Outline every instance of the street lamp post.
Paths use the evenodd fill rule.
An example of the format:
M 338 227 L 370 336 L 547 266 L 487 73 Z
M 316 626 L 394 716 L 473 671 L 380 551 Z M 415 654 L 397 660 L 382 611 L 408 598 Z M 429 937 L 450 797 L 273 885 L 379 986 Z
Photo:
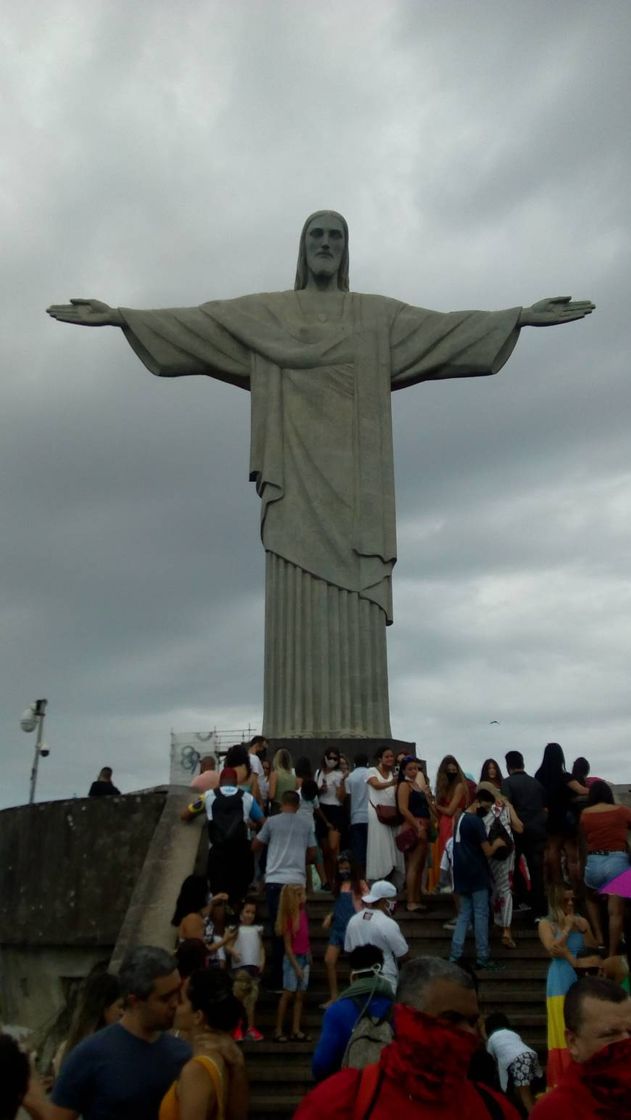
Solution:
M 23 731 L 31 732 L 37 728 L 34 759 L 30 779 L 29 805 L 34 802 L 39 760 L 40 756 L 45 757 L 51 752 L 44 746 L 43 737 L 44 718 L 46 713 L 47 699 L 39 699 L 29 706 L 22 715 L 20 725 Z

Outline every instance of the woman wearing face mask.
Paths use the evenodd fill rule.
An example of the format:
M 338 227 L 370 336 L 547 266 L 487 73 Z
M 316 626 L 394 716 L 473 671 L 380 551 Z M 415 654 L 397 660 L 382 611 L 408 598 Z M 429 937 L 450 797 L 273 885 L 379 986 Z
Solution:
M 338 856 L 335 878 L 333 883 L 334 909 L 324 919 L 323 928 L 330 931 L 329 940 L 324 959 L 329 987 L 329 1000 L 321 1006 L 326 1009 L 338 998 L 337 971 L 337 962 L 343 949 L 346 930 L 349 921 L 354 914 L 362 909 L 362 896 L 368 893 L 368 887 L 365 881 L 360 878 L 360 868 L 350 851 L 344 851 Z
M 349 846 L 346 834 L 346 818 L 343 805 L 346 795 L 343 776 L 340 766 L 340 752 L 330 747 L 323 757 L 320 768 L 316 771 L 315 780 L 318 787 L 319 804 L 323 812 L 322 819 L 318 816 L 316 820 L 316 834 L 322 850 L 327 883 L 322 885 L 326 887 L 333 882 L 336 868 L 336 858 L 340 848 Z
M 466 808 L 469 803 L 468 788 L 464 774 L 455 756 L 447 755 L 441 762 L 438 769 L 436 783 L 436 801 L 435 805 L 439 820 L 438 833 L 438 849 L 439 861 L 448 839 L 452 836 L 455 816 Z
M 381 823 L 377 814 L 376 805 L 385 806 L 394 810 L 396 806 L 396 793 L 397 779 L 394 773 L 395 755 L 390 747 L 382 747 L 375 756 L 376 765 L 369 769 L 366 780 L 369 787 L 368 808 L 368 829 L 366 874 L 369 881 L 384 879 L 397 871 L 402 881 L 405 870 L 404 856 L 398 849 L 395 842 L 397 829 L 386 824 Z

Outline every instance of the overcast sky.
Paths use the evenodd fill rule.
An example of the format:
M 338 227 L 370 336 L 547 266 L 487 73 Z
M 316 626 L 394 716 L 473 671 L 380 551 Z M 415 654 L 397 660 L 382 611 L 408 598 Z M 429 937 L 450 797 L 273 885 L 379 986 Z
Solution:
M 603 776 L 630 780 L 631 507 L 629 325 L 629 138 L 631 6 L 627 3 L 389 0 L 143 2 L 59 0 L 50 8 L 27 0 L 5 12 L 2 31 L 3 179 L 0 186 L 3 238 L 1 482 L 1 807 L 26 801 L 34 740 L 19 730 L 20 713 L 33 698 L 48 697 L 48 758 L 41 762 L 37 800 L 83 795 L 102 764 L 110 764 L 121 790 L 141 788 L 167 780 L 170 732 L 261 726 L 264 575 L 256 493 L 248 482 L 249 398 L 239 389 L 199 377 L 160 381 L 145 370 L 116 329 L 82 330 L 47 319 L 45 306 L 82 295 L 133 308 L 183 305 L 292 286 L 299 231 L 306 214 L 322 206 L 342 210 L 350 225 L 351 288 L 441 310 L 508 307 L 563 293 L 594 300 L 599 310 L 586 321 L 547 330 L 524 330 L 508 366 L 497 377 L 423 384 L 394 395 L 399 560 L 395 572 L 395 623 L 388 633 L 393 735 L 416 741 L 432 772 L 447 749 L 474 772 L 484 757 L 520 748 L 534 770 L 548 739 L 560 740 L 569 761 L 584 753 Z

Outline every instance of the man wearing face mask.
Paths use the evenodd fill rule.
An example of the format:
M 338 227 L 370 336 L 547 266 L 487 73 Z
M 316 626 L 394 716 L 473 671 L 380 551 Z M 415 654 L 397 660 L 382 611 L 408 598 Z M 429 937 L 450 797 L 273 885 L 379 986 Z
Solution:
M 362 896 L 365 909 L 352 916 L 346 929 L 344 949 L 348 954 L 359 946 L 370 944 L 381 948 L 383 952 L 383 977 L 390 982 L 393 992 L 396 991 L 398 976 L 398 961 L 407 957 L 409 949 L 397 923 L 391 916 L 395 909 L 396 889 L 393 884 L 385 880 L 381 880 L 374 883 L 368 894 Z
M 631 1117 L 631 1000 L 620 986 L 608 980 L 595 977 L 585 977 L 576 981 L 569 989 L 564 1002 L 565 1031 L 568 1049 L 573 1060 L 560 1082 L 536 1104 L 530 1115 L 535 1120 L 592 1120 L 597 1117 L 618 1120 Z
M 350 984 L 327 1009 L 324 1016 L 321 1033 L 312 1061 L 312 1072 L 315 1080 L 320 1081 L 338 1071 L 341 1067 L 350 1037 L 360 1016 L 367 1015 L 379 1022 L 384 1021 L 391 1012 L 394 996 L 391 984 L 382 976 L 383 960 L 383 951 L 375 945 L 366 944 L 355 948 L 349 956 L 350 972 Z M 352 1061 L 346 1064 L 355 1065 L 359 1063 Z
M 501 967 L 490 960 L 488 923 L 489 919 L 489 894 L 492 883 L 489 862 L 497 850 L 505 845 L 501 838 L 489 843 L 483 821 L 495 799 L 489 789 L 480 788 L 473 803 L 459 818 L 454 830 L 453 859 L 454 889 L 459 898 L 459 910 L 450 950 L 450 961 L 456 963 L 462 956 L 468 927 L 473 921 L 476 951 L 476 968 L 491 970 Z
M 363 1070 L 345 1069 L 323 1082 L 306 1097 L 296 1111 L 294 1120 L 361 1120 L 452 1120 L 457 1117 L 467 1120 L 518 1120 L 518 1112 L 504 1097 L 489 1088 L 475 1084 L 467 1076 L 471 1059 L 482 1043 L 478 1032 L 479 1010 L 473 978 L 456 965 L 437 958 L 421 957 L 410 961 L 402 969 L 393 1013 L 394 1041 L 382 1049 L 379 1061 Z

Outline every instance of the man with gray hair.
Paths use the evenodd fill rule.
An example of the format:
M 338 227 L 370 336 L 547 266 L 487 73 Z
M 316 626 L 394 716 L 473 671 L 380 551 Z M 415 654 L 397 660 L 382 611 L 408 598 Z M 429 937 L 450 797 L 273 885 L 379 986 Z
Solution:
M 172 1026 L 180 997 L 181 980 L 174 957 L 163 949 L 150 946 L 139 946 L 130 952 L 122 963 L 119 977 L 126 1008 L 120 1021 L 83 1040 L 65 1060 L 53 1091 L 50 1120 L 75 1120 L 79 1115 L 85 1120 L 157 1120 L 161 1100 L 192 1052 L 189 1045 L 167 1033 Z
M 408 962 L 401 970 L 393 1016 L 395 1039 L 382 1050 L 379 1061 L 363 1070 L 345 1069 L 324 1081 L 306 1097 L 296 1111 L 294 1120 L 319 1120 L 324 1115 L 330 1120 L 390 1120 L 395 1115 L 411 1120 L 434 1120 L 461 1117 L 471 1120 L 518 1120 L 519 1114 L 506 1098 L 485 1086 L 479 1085 L 468 1079 L 469 1063 L 482 1042 L 478 1026 L 480 1016 L 474 978 L 456 964 L 434 957 L 419 957 Z

